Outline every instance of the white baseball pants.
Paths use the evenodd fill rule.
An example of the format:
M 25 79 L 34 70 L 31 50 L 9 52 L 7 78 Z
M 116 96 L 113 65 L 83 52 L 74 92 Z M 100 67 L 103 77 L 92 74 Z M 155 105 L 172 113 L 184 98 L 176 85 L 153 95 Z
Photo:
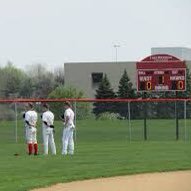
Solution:
M 26 135 L 27 143 L 30 144 L 36 144 L 37 143 L 36 132 L 37 131 L 35 127 L 31 127 L 27 126 L 26 129 Z
M 62 141 L 63 145 L 62 150 L 62 154 L 65 155 L 69 154 L 72 155 L 74 154 L 74 148 L 73 133 L 74 129 L 70 127 L 67 127 L 63 129 L 63 134 Z
M 54 135 L 53 128 L 48 127 L 44 127 L 43 130 L 43 138 L 44 150 L 44 154 L 47 155 L 48 153 L 48 149 L 50 144 L 51 151 L 53 155 L 56 155 L 56 148 L 54 139 Z

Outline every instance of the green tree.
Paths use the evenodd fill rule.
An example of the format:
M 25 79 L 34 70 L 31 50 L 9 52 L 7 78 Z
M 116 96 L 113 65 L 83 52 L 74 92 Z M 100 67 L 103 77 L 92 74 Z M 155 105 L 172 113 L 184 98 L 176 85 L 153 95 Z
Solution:
M 50 93 L 51 92 L 56 88 L 56 84 L 54 76 L 55 75 L 51 72 L 47 71 L 46 67 L 44 65 L 40 64 L 37 64 L 32 67 L 28 69 L 27 73 L 30 79 L 28 81 L 29 85 L 32 89 L 32 96 L 38 98 L 47 98 Z
M 69 87 L 59 86 L 49 94 L 48 98 L 82 98 L 84 97 L 84 93 L 82 91 L 78 90 L 74 87 Z M 76 109 L 76 116 L 78 120 L 81 119 L 85 119 L 89 118 L 91 113 L 90 110 L 91 106 L 90 103 L 82 102 L 76 102 L 76 105 L 73 102 L 73 107 L 74 111 Z M 63 114 L 63 104 L 59 102 L 59 103 L 54 102 L 56 103 L 50 103 L 53 112 L 54 112 L 57 119 L 58 119 L 61 114 Z M 76 106 L 76 108 L 74 107 Z
M 135 90 L 133 87 L 133 85 L 128 76 L 126 69 L 125 69 L 123 74 L 119 82 L 118 90 L 117 94 L 119 99 L 120 97 L 121 99 L 125 98 L 134 98 L 136 97 Z
M 100 84 L 99 85 L 98 90 L 97 88 L 95 97 L 98 99 L 116 98 L 116 96 L 112 88 L 111 89 L 111 85 L 108 78 L 107 79 L 107 75 L 105 74 Z M 115 112 L 116 110 L 115 111 L 116 107 L 116 105 L 115 103 L 101 102 L 96 102 L 92 105 L 94 105 L 93 111 L 96 116 L 97 116 L 101 113 L 108 112 Z
M 64 67 L 59 67 L 55 69 L 54 72 L 54 78 L 57 86 L 58 85 L 59 86 L 60 85 L 64 85 L 64 79 L 65 81 L 64 76 Z
M 32 79 L 33 78 L 31 78 L 27 76 L 21 83 L 19 92 L 19 96 L 23 98 L 29 98 L 33 97 L 34 89 L 35 91 L 34 83 Z
M 126 69 L 125 69 L 123 74 L 119 82 L 118 90 L 117 94 L 120 99 L 134 98 L 136 97 L 135 90 L 133 87 L 133 85 L 128 76 Z M 128 113 L 128 103 L 120 102 L 122 103 L 117 103 L 118 107 L 117 106 L 118 110 L 118 113 L 123 117 L 127 117 Z M 134 116 L 136 111 L 135 107 L 132 107 L 133 110 L 131 112 L 132 116 Z
M 2 93 L 1 92 L 2 97 L 10 97 L 8 98 L 14 97 L 18 97 L 19 95 L 20 86 L 22 82 L 25 78 L 26 77 L 25 73 L 21 70 L 17 68 L 10 62 L 8 62 L 6 66 L 0 70 L 1 91 Z

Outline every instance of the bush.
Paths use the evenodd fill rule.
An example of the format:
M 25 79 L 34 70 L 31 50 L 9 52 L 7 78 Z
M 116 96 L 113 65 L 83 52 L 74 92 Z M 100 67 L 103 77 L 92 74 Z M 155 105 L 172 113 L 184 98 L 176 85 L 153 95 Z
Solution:
M 55 90 L 50 93 L 48 97 L 51 98 L 83 98 L 84 93 L 81 91 L 80 91 L 73 87 L 68 87 L 60 86 L 55 89 Z M 86 119 L 90 117 L 91 113 L 91 105 L 90 103 L 82 102 L 77 102 L 76 105 L 76 117 L 78 120 L 82 119 Z M 51 109 L 54 114 L 56 119 L 59 119 L 59 116 L 64 113 L 63 107 L 63 103 L 59 102 L 54 102 L 56 103 L 50 103 Z M 73 110 L 75 110 L 75 103 L 72 103 L 73 107 Z
M 104 112 L 104 113 L 99 114 L 97 118 L 99 120 L 116 120 L 121 118 L 119 114 L 117 113 Z

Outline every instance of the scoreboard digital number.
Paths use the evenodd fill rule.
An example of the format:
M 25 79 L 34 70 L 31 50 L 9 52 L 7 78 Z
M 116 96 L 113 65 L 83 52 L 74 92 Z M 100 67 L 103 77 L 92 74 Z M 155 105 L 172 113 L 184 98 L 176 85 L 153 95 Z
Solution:
M 185 69 L 177 69 L 175 70 L 171 69 L 173 70 L 138 70 L 138 83 L 139 81 L 138 90 L 141 91 L 167 91 L 171 90 L 180 91 L 184 91 L 186 86 L 185 85 L 185 77 L 186 73 Z
M 137 63 L 137 90 L 140 91 L 185 91 L 186 89 L 186 67 L 185 62 L 180 60 L 173 56 L 169 55 L 163 55 L 159 54 L 161 55 L 153 55 L 146 58 L 140 62 Z

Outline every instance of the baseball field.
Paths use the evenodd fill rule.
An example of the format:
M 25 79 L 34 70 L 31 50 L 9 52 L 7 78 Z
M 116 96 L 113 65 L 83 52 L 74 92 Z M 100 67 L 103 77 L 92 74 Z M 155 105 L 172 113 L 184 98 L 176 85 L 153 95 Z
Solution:
M 187 119 L 187 129 L 185 129 L 184 120 L 180 120 L 180 140 L 176 141 L 175 130 L 175 120 L 148 120 L 148 140 L 144 142 L 143 135 L 143 120 L 132 120 L 130 129 L 128 125 L 128 121 L 124 120 L 117 120 L 113 121 L 107 120 L 100 121 L 92 120 L 82 120 L 77 122 L 75 150 L 75 155 L 63 157 L 61 154 L 61 147 L 62 123 L 58 121 L 55 123 L 56 128 L 55 137 L 58 155 L 54 156 L 49 155 L 45 156 L 42 155 L 41 134 L 41 129 L 39 124 L 38 134 L 40 155 L 36 156 L 28 156 L 26 152 L 26 147 L 23 136 L 24 133 L 22 121 L 18 121 L 18 141 L 16 144 L 14 138 L 15 121 L 0 121 L 0 190 L 7 191 L 22 191 L 40 187 L 46 187 L 58 183 L 70 182 L 75 180 L 79 180 L 135 174 L 154 172 L 174 171 L 191 169 L 191 150 L 190 133 L 191 121 Z

